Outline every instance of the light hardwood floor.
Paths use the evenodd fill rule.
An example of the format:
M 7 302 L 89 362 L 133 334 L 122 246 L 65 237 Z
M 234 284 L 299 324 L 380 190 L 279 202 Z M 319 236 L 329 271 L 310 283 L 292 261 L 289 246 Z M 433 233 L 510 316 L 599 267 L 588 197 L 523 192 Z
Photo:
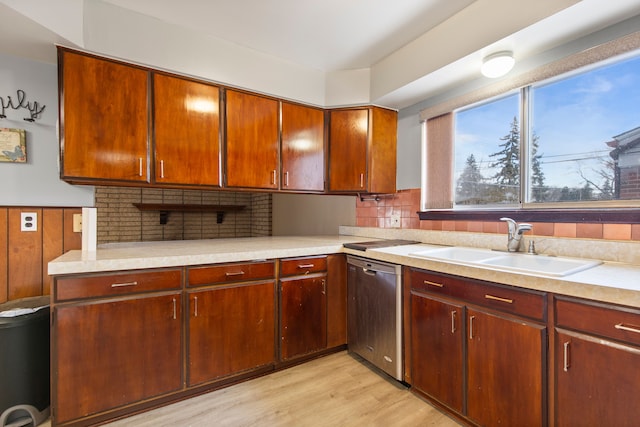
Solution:
M 372 370 L 369 365 L 357 356 L 353 356 L 344 351 L 262 377 L 108 424 L 109 427 L 148 427 L 167 426 L 194 427 L 227 426 L 276 426 L 280 427 L 329 426 L 374 426 L 389 427 L 394 426 L 411 427 L 416 426 L 455 427 L 459 424 L 407 390 L 404 386 Z

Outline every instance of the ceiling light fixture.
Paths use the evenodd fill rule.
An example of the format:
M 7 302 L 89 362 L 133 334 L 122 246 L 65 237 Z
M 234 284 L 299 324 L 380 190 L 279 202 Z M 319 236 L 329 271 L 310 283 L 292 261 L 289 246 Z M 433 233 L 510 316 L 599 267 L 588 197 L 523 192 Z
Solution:
M 513 67 L 515 63 L 512 51 L 501 51 L 491 54 L 484 58 L 481 69 L 481 73 L 486 77 L 491 78 L 495 78 L 503 76 L 509 72 Z

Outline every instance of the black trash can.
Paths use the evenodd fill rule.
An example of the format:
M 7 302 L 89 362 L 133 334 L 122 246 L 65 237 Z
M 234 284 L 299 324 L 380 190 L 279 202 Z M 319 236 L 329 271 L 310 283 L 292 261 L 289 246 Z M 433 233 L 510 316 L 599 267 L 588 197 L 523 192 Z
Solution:
M 0 305 L 0 427 L 13 426 L 35 426 L 49 418 L 50 396 L 50 335 L 49 296 L 43 296 L 11 301 Z

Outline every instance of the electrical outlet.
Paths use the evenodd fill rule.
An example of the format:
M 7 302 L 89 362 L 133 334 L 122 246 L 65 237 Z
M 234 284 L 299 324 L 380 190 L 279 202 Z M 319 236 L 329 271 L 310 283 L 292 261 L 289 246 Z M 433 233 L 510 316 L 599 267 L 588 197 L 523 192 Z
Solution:
M 401 218 L 400 214 L 392 214 L 390 218 L 391 220 L 391 227 L 396 228 L 400 228 L 401 224 Z
M 33 231 L 33 232 L 37 231 L 37 213 L 33 212 L 21 212 L 21 231 L 25 231 L 28 232 Z
M 82 214 L 74 214 L 73 217 L 73 232 L 77 233 L 81 233 L 82 231 Z

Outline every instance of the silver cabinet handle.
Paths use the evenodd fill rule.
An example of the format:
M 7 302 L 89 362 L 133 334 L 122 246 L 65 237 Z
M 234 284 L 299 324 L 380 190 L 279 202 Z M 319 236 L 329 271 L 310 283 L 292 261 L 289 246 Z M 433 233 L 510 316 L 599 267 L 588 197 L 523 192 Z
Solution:
M 176 302 L 176 298 L 173 298 L 173 319 L 176 320 L 177 316 L 177 309 Z
M 424 280 L 424 284 L 437 287 L 443 288 L 444 286 L 444 285 L 440 283 L 434 282 L 428 280 Z
M 289 185 L 289 173 L 287 170 L 284 175 L 285 176 L 285 180 L 284 184 L 287 188 Z
M 470 316 L 469 319 L 469 339 L 472 340 L 473 338 L 473 327 L 475 316 Z
M 364 188 L 364 173 L 360 173 L 360 187 L 363 188 Z
M 111 284 L 111 287 L 114 288 L 122 287 L 137 286 L 138 284 L 137 280 L 132 282 L 119 283 L 115 283 Z
M 631 332 L 636 333 L 640 333 L 640 328 L 637 327 L 627 326 L 622 323 L 619 323 L 614 326 L 616 329 Z
M 570 365 L 570 341 L 568 341 L 563 344 L 564 350 L 563 364 L 563 368 L 564 372 L 568 372 Z
M 313 268 L 314 266 L 314 264 L 301 264 L 297 266 L 299 267 L 297 268 L 302 269 Z
M 227 272 L 224 274 L 228 277 L 233 276 L 238 276 L 243 275 L 246 273 L 243 271 L 238 271 L 236 272 Z
M 453 335 L 456 331 L 455 323 L 456 313 L 457 313 L 455 310 L 451 312 L 451 332 Z
M 272 179 L 271 184 L 276 184 L 276 175 L 277 171 L 275 169 L 273 170 L 272 171 Z
M 198 297 L 196 296 L 194 296 L 194 317 L 198 317 Z
M 160 162 L 160 177 L 164 179 L 165 178 L 164 173 L 164 162 L 162 159 Z
M 514 302 L 512 301 L 514 300 L 505 298 L 494 296 L 486 293 L 485 298 L 486 299 L 502 302 L 506 303 L 511 304 Z
M 139 176 L 142 177 L 143 175 L 143 159 L 141 156 L 139 159 Z
M 322 283 L 323 287 L 322 294 L 325 295 L 326 293 L 326 280 L 324 279 L 322 279 Z

